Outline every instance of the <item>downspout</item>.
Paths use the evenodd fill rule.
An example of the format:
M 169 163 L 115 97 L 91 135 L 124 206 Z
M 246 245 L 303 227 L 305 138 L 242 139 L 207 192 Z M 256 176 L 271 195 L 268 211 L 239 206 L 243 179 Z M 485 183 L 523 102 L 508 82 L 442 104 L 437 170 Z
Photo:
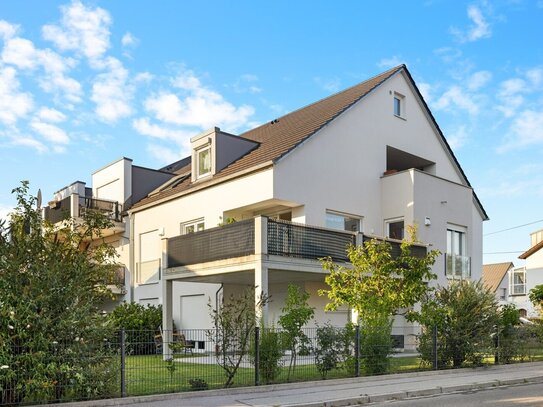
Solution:
M 216 302 L 215 305 L 215 311 L 216 315 L 218 314 L 219 310 L 219 294 L 223 289 L 224 283 L 221 282 L 221 284 L 219 288 L 216 292 L 215 297 Z M 215 351 L 217 354 L 217 348 L 219 341 L 218 321 L 215 319 L 216 343 L 216 347 Z
M 134 214 L 130 213 L 129 216 L 129 225 L 130 229 L 129 234 L 129 255 L 130 277 L 130 295 L 129 302 L 132 303 L 134 302 L 134 296 L 135 274 L 136 274 L 135 267 L 135 262 L 134 257 L 135 259 L 134 246 L 135 248 L 134 239 L 134 227 L 135 223 Z

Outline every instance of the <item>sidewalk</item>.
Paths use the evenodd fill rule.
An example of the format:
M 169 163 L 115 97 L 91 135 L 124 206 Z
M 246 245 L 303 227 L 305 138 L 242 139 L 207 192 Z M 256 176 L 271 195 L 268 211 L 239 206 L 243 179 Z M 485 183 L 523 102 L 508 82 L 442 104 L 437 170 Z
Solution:
M 244 388 L 216 390 L 201 392 L 192 392 L 162 395 L 63 404 L 63 406 L 86 407 L 90 406 L 141 405 L 156 407 L 171 407 L 176 406 L 197 407 L 332 407 L 354 405 L 380 401 L 479 389 L 514 384 L 543 382 L 543 362 L 485 367 L 481 368 L 399 374 L 369 377 L 286 384 Z

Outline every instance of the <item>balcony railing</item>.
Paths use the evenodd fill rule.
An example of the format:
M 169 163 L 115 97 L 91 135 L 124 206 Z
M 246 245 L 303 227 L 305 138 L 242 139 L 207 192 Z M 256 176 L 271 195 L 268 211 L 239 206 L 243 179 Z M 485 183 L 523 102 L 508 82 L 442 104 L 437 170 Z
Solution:
M 109 219 L 113 221 L 120 222 L 122 221 L 121 217 L 122 207 L 118 202 L 100 199 L 85 197 L 79 197 L 79 216 L 84 216 L 85 213 L 89 211 L 98 212 L 103 214 Z
M 117 222 L 121 222 L 122 220 L 121 214 L 122 210 L 122 205 L 115 201 L 106 200 L 86 197 L 78 197 L 77 195 L 73 195 L 60 200 L 61 201 L 51 202 L 44 210 L 44 215 L 46 220 L 52 223 L 56 223 L 61 222 L 71 217 L 76 218 L 84 216 L 87 212 L 92 211 L 101 213 L 111 220 Z M 72 211 L 72 197 L 78 200 L 76 208 Z
M 250 255 L 255 253 L 255 223 L 254 219 L 250 219 L 202 231 L 178 236 L 168 239 L 168 267 L 175 267 Z
M 267 227 L 267 240 L 268 244 L 267 248 L 268 254 L 316 260 L 325 257 L 330 257 L 335 261 L 340 261 L 345 262 L 349 261 L 346 251 L 348 245 L 356 243 L 356 237 L 354 233 L 331 230 L 294 223 L 286 221 L 269 219 Z
M 445 273 L 447 277 L 460 279 L 465 278 L 471 278 L 471 257 L 456 255 L 447 253 L 445 257 Z

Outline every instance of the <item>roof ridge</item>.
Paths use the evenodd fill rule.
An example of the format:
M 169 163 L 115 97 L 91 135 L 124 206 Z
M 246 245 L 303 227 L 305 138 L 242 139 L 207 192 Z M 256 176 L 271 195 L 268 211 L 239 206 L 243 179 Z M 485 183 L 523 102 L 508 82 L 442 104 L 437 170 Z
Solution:
M 346 93 L 351 90 L 376 79 L 377 78 L 382 76 L 387 78 L 398 71 L 402 69 L 407 69 L 405 64 L 402 64 L 388 70 L 375 75 L 361 82 L 355 84 L 347 88 L 334 93 L 318 100 L 298 108 L 283 115 L 278 117 L 274 118 L 271 122 L 279 121 L 284 118 L 290 116 L 310 107 L 333 98 L 339 95 Z M 270 124 L 270 121 L 267 121 L 256 127 L 250 129 L 244 132 L 239 135 L 240 137 L 246 134 L 254 131 Z M 382 83 L 385 79 L 381 80 L 376 86 Z M 357 98 L 357 102 L 358 100 L 361 98 Z M 365 94 L 360 96 L 363 97 Z

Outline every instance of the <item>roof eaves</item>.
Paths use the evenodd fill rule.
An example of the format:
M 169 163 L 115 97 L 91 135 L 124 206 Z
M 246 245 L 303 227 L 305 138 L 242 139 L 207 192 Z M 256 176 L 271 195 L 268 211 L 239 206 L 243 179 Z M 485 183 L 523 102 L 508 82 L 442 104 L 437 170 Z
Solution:
M 520 255 L 518 258 L 521 259 L 525 260 L 526 259 L 538 251 L 543 248 L 543 241 L 542 241 L 537 244 L 533 246 L 529 249 Z

